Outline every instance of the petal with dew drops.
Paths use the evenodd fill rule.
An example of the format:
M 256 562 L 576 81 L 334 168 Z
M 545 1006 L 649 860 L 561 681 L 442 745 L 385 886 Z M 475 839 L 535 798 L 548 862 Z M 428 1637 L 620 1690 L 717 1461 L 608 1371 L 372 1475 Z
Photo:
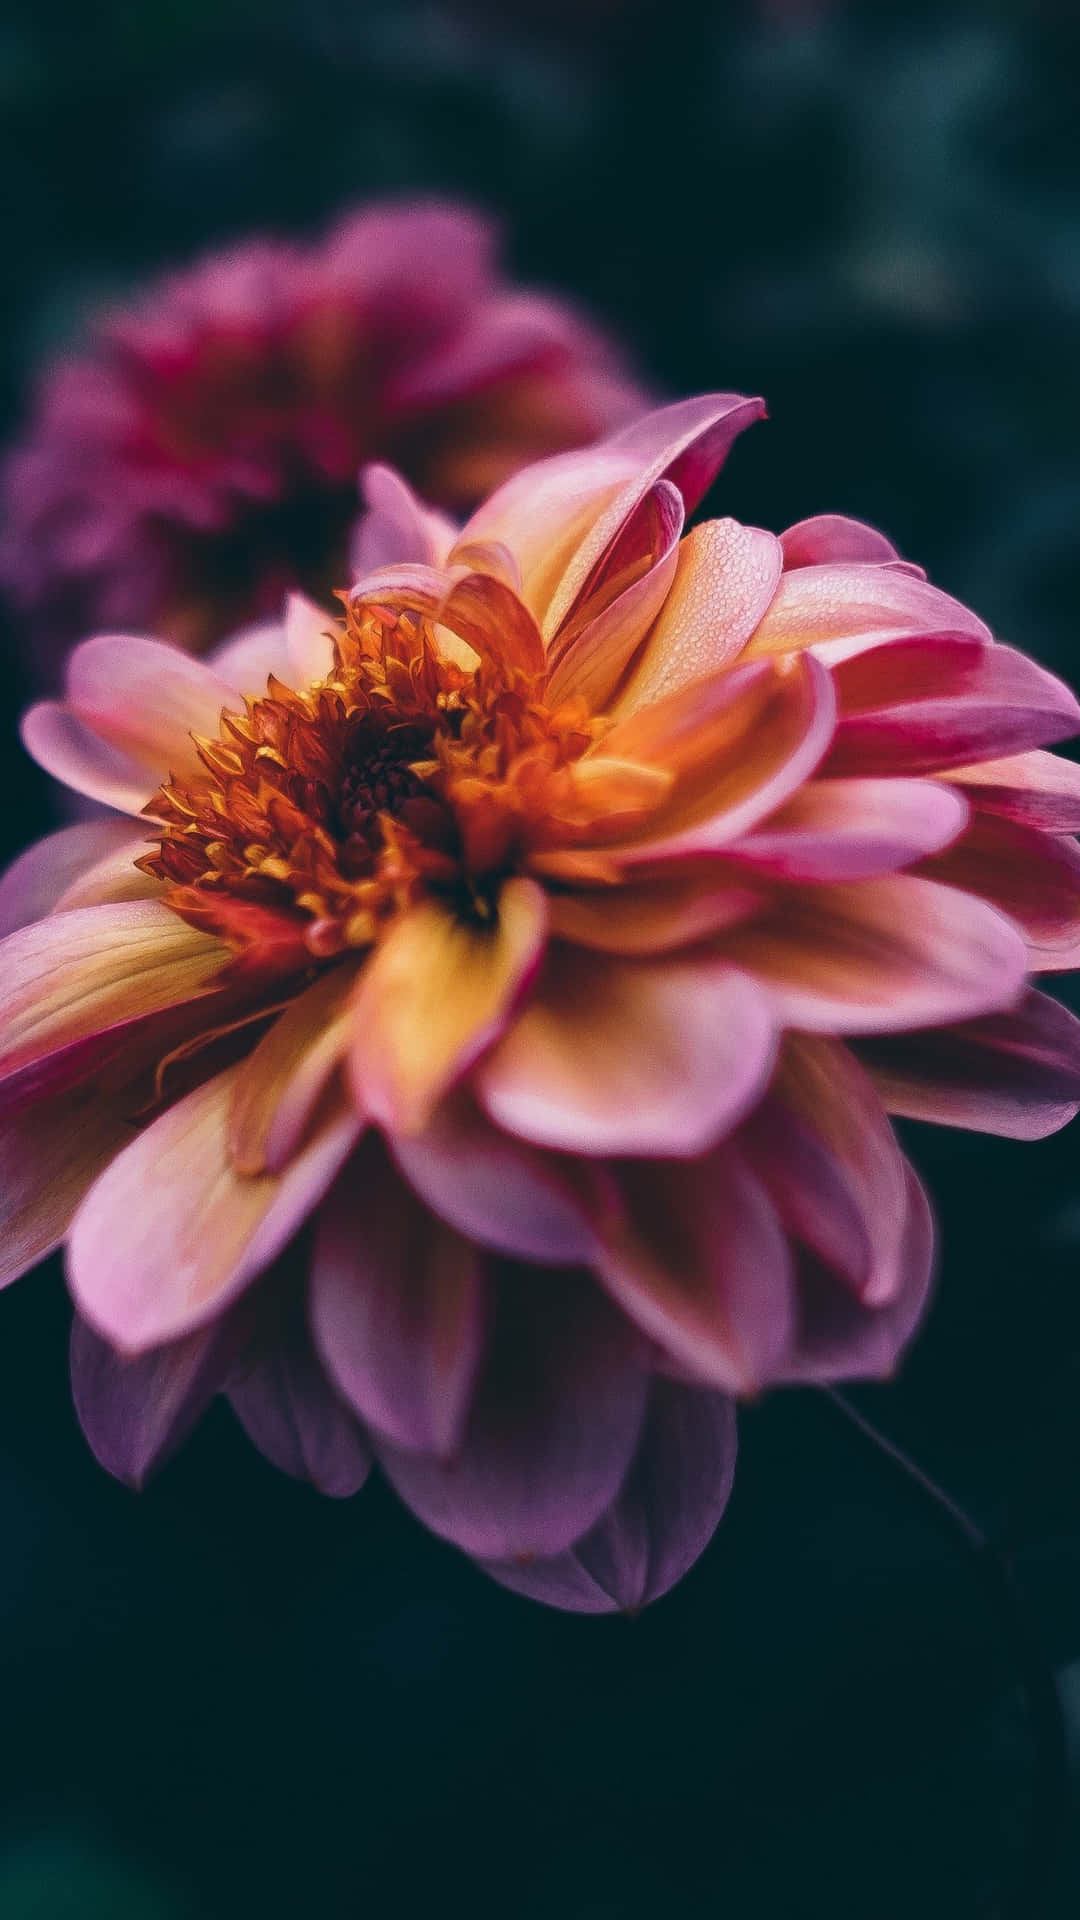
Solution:
M 899 874 L 842 886 L 789 888 L 774 911 L 721 937 L 725 956 L 769 988 L 783 1023 L 812 1032 L 863 1033 L 898 1031 L 974 1017 L 1008 1005 L 1020 993 L 1027 970 L 1027 954 L 1020 934 L 1004 916 L 977 898 L 926 879 Z
M 823 771 L 830 775 L 923 774 L 1052 743 L 1080 730 L 1080 706 L 1066 685 L 1030 659 L 1007 647 L 951 636 L 940 639 L 908 639 L 870 649 L 834 668 L 839 717 L 836 737 Z
M 1012 1010 L 950 1027 L 859 1043 L 859 1053 L 888 1111 L 905 1117 L 1025 1140 L 1041 1139 L 1063 1127 L 1080 1109 L 1080 1020 L 1051 998 L 1032 990 Z
M 927 1307 L 934 1275 L 935 1249 L 934 1225 L 927 1198 L 913 1170 L 905 1164 L 906 1202 L 902 1219 L 897 1263 L 899 1283 L 888 1303 L 870 1309 L 811 1261 L 803 1261 L 798 1280 L 799 1321 L 792 1348 L 779 1377 L 782 1382 L 793 1384 L 826 1384 L 840 1380 L 891 1378 Z
M 899 1243 L 906 1205 L 905 1162 L 875 1086 L 846 1045 L 823 1036 L 798 1034 L 786 1036 L 777 1073 L 766 1099 L 740 1132 L 739 1145 L 770 1195 L 788 1231 L 867 1302 L 878 1305 L 893 1296 L 899 1285 Z
M 119 1354 L 76 1313 L 72 1326 L 70 1356 L 73 1401 L 82 1431 L 96 1459 L 113 1476 L 138 1490 L 181 1444 L 226 1381 L 237 1357 L 242 1335 L 234 1316 L 228 1316 L 181 1339 L 136 1356 Z
M 489 1346 L 460 1448 L 447 1461 L 377 1442 L 378 1456 L 394 1488 L 428 1528 L 472 1554 L 491 1559 L 559 1553 L 590 1529 L 615 1498 L 635 1451 L 646 1406 L 648 1382 L 642 1341 L 583 1271 L 526 1269 L 499 1262 L 491 1280 L 495 1313 Z
M 675 951 L 744 921 L 758 911 L 767 896 L 736 874 L 702 872 L 671 877 L 663 876 L 615 887 L 557 893 L 550 899 L 550 929 L 553 936 L 601 952 L 642 957 Z
M 843 515 L 825 514 L 811 517 L 793 525 L 779 536 L 785 571 L 809 566 L 848 562 L 893 563 L 901 558 L 892 543 L 875 528 Z
M 323 1195 L 356 1142 L 362 1124 L 342 1098 L 329 1103 L 325 1115 L 282 1175 L 238 1176 L 227 1159 L 227 1124 L 237 1069 L 233 1067 L 211 1079 L 164 1112 L 117 1156 L 93 1186 L 74 1219 L 68 1242 L 68 1278 L 79 1309 L 94 1328 L 123 1352 L 140 1352 L 180 1336 L 216 1317 L 277 1256 Z
M 1031 971 L 1065 971 L 1080 964 L 1080 849 L 1074 839 L 1055 837 L 998 815 L 976 813 L 963 835 L 945 851 L 921 863 L 920 871 L 935 879 L 969 891 L 993 903 L 1018 926 L 1028 942 Z
M 958 787 L 977 809 L 1010 818 L 1023 825 L 1054 833 L 1080 833 L 1080 765 L 1039 748 L 1024 753 L 952 769 L 942 777 Z
M 623 867 L 721 850 L 775 811 L 812 776 L 828 750 L 836 721 L 831 676 L 809 656 L 782 663 L 759 662 L 699 680 L 617 724 L 603 742 L 604 754 L 667 769 L 673 778 L 670 796 L 652 810 L 644 824 L 610 851 Z
M 769 998 L 752 980 L 712 958 L 657 963 L 628 961 L 562 946 L 553 949 L 534 997 L 475 1077 L 478 1097 L 497 1124 L 536 1143 L 573 1153 L 686 1155 L 700 1152 L 736 1125 L 764 1088 L 774 1063 L 776 1038 Z
M 302 1290 L 295 1288 L 283 1322 L 268 1345 L 247 1356 L 228 1381 L 226 1396 L 251 1442 L 276 1468 L 334 1498 L 349 1498 L 363 1486 L 369 1474 L 373 1457 L 370 1442 L 354 1413 L 334 1389 L 313 1348 L 304 1317 Z
M 141 1017 L 204 995 L 213 988 L 231 953 L 223 944 L 188 926 L 159 901 L 136 901 L 72 909 L 14 932 L 0 946 L 0 969 L 4 982 L 4 1020 L 0 1043 L 0 1081 L 78 1042 L 122 1028 Z
M 346 963 L 325 973 L 288 1005 L 239 1067 L 231 1101 L 228 1131 L 229 1156 L 237 1173 L 279 1172 L 301 1144 L 306 1128 L 329 1081 L 347 1052 L 352 1028 L 349 1001 L 355 985 L 356 968 Z
M 145 849 L 145 841 L 135 841 L 128 821 L 109 819 L 81 821 L 35 842 L 14 860 L 0 878 L 0 938 L 47 916 L 59 905 L 66 891 L 99 862 L 132 847 L 131 860 Z
M 642 707 L 667 696 L 713 672 L 733 665 L 768 607 L 780 576 L 783 557 L 774 535 L 725 519 L 707 522 L 691 530 L 681 544 L 674 581 L 616 709 L 618 717 L 629 717 Z
M 364 1112 L 393 1133 L 413 1134 L 422 1130 L 439 1099 L 497 1037 L 538 966 L 546 935 L 546 898 L 537 883 L 516 878 L 503 885 L 491 924 L 470 925 L 434 899 L 413 906 L 391 929 L 362 972 L 353 1002 L 350 1071 L 355 1097 Z
M 29 1108 L 0 1116 L 0 1286 L 6 1286 L 36 1265 L 60 1244 L 80 1203 L 96 1179 L 133 1137 L 132 1123 L 92 1086 L 64 1091 Z
M 338 1389 L 366 1423 L 402 1447 L 442 1456 L 459 1445 L 486 1340 L 489 1316 L 488 1281 L 483 1258 L 475 1247 L 426 1210 L 394 1172 L 381 1145 L 373 1139 L 365 1144 L 320 1211 L 311 1263 L 310 1314 L 315 1346 Z
M 810 782 L 759 827 L 729 848 L 729 859 L 778 879 L 826 882 L 863 879 L 904 867 L 949 845 L 965 828 L 969 809 L 961 796 L 928 779 L 838 779 Z M 938 796 L 946 791 L 956 804 L 942 807 Z
M 561 630 L 549 652 L 549 674 L 546 698 L 553 707 L 575 696 L 584 699 L 592 712 L 604 711 L 643 639 L 664 604 L 676 572 L 683 519 L 682 497 L 667 481 L 659 481 L 647 496 L 610 556 L 601 588 L 589 594 L 576 618 Z M 611 580 L 627 582 L 610 598 Z M 633 536 L 632 544 L 624 549 L 626 535 Z M 646 521 L 644 533 L 635 523 Z
M 548 1265 L 587 1264 L 597 1246 L 593 1216 L 602 1204 L 603 1170 L 591 1163 L 542 1151 L 496 1127 L 470 1098 L 461 1096 L 444 1101 L 421 1136 L 391 1142 L 396 1165 L 420 1199 L 461 1235 L 485 1248 Z
M 547 1559 L 485 1563 L 485 1571 L 511 1591 L 565 1610 L 585 1613 L 636 1612 L 664 1595 L 684 1576 L 708 1545 L 725 1510 L 733 1483 L 736 1452 L 736 1423 L 733 1403 L 724 1395 L 656 1377 L 650 1385 L 648 1409 L 634 1460 L 614 1503 L 588 1533 L 563 1554 Z
M 829 664 L 837 664 L 880 644 L 918 635 L 957 635 L 992 643 L 987 625 L 961 603 L 923 579 L 892 565 L 848 563 L 802 567 L 782 573 L 770 605 L 746 646 L 749 657 L 815 648 Z
M 735 1146 L 725 1143 L 707 1155 L 693 1159 L 662 1162 L 627 1162 L 621 1173 L 622 1213 L 610 1216 L 596 1272 L 620 1307 L 695 1381 L 734 1395 L 756 1391 L 770 1380 L 787 1349 L 793 1323 L 792 1260 L 775 1207 Z

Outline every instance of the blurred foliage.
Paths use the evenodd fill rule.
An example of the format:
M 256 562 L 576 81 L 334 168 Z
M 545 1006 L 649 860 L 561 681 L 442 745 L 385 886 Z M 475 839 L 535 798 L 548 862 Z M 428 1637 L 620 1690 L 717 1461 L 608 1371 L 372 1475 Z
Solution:
M 425 1912 L 455 1895 L 475 1915 L 627 1920 L 656 1913 L 853 1920 L 990 1920 L 1022 1844 L 1031 1757 L 1007 1656 L 978 1589 L 822 1404 L 793 1394 L 750 1410 L 732 1512 L 705 1561 L 678 1593 L 636 1623 L 563 1620 L 500 1593 L 411 1525 L 377 1488 L 346 1508 L 314 1499 L 263 1468 L 222 1413 L 141 1501 L 106 1482 L 76 1435 L 64 1375 L 66 1305 L 55 1272 L 7 1295 L 0 1352 L 0 1676 L 6 1735 L 0 1758 L 0 1912 L 43 1920 L 197 1911 L 203 1920 Z M 773 419 L 738 447 L 714 504 L 774 528 L 821 508 L 866 516 L 1018 643 L 1078 681 L 1080 313 L 1080 18 L 1072 4 L 849 3 L 515 6 L 514 0 L 182 0 L 155 5 L 11 0 L 0 34 L 0 251 L 11 317 L 0 404 L 14 422 L 33 362 L 78 332 L 81 312 L 159 267 L 248 228 L 307 229 L 365 193 L 431 190 L 471 195 L 500 214 L 520 273 L 578 295 L 620 333 L 660 391 L 718 386 L 765 392 Z M 900 1381 L 864 1396 L 876 1415 L 1011 1544 L 1058 1664 L 1080 1658 L 1080 1186 L 1075 1132 L 1033 1148 L 912 1131 L 913 1150 L 939 1200 L 945 1255 L 941 1299 Z M 44 813 L 43 784 L 16 768 L 17 659 L 4 758 L 17 800 L 2 815 L 9 851 Z M 62 1904 L 84 1873 L 83 1905 Z

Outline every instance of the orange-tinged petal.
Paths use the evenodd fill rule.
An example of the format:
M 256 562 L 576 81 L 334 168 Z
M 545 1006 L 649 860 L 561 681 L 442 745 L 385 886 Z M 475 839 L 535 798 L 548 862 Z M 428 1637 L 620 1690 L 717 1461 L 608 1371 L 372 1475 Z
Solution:
M 782 552 L 774 535 L 725 519 L 707 522 L 691 530 L 681 544 L 673 583 L 616 711 L 624 718 L 721 668 L 729 667 L 739 656 L 772 599 L 782 568 Z
M 600 1155 L 685 1155 L 701 1152 L 739 1122 L 767 1084 L 775 1054 L 776 1034 L 768 997 L 752 980 L 712 958 L 658 963 L 618 959 L 560 945 L 552 949 L 535 994 L 507 1034 L 476 1074 L 477 1096 L 498 1124 L 537 1143 L 570 1152 Z
M 471 924 L 433 898 L 412 907 L 391 929 L 365 967 L 353 1001 L 350 1070 L 356 1099 L 364 1112 L 394 1133 L 411 1134 L 422 1130 L 439 1099 L 496 1038 L 539 963 L 546 935 L 546 897 L 534 881 L 515 878 L 502 887 L 491 924 Z
M 617 591 L 590 593 L 572 622 L 560 632 L 549 653 L 548 702 L 554 706 L 574 697 L 582 697 L 593 712 L 604 711 L 641 643 L 663 605 L 675 577 L 684 507 L 679 493 L 667 481 L 659 481 L 642 503 L 637 515 L 648 522 L 643 533 L 637 530 L 636 546 L 644 550 L 625 557 L 626 565 L 619 571 L 621 541 L 608 565 L 614 571 Z
M 298 1148 L 325 1087 L 347 1051 L 351 1032 L 349 1002 L 355 983 L 355 967 L 345 963 L 328 971 L 288 1006 L 238 1069 L 229 1116 L 228 1151 L 237 1173 L 279 1172 Z
M 0 964 L 5 984 L 4 1026 L 0 1042 L 0 1079 L 75 1043 L 208 992 L 231 956 L 226 946 L 188 926 L 158 901 L 139 901 L 79 908 L 20 930 L 0 944 Z
M 446 572 L 418 565 L 400 565 L 367 576 L 352 589 L 352 601 L 421 614 L 464 642 L 478 655 L 539 678 L 544 670 L 544 655 L 539 631 L 528 609 L 510 585 L 488 573 L 456 570 Z
M 707 872 L 660 878 L 615 887 L 553 894 L 550 901 L 550 926 L 552 934 L 578 946 L 628 956 L 645 956 L 675 951 L 738 923 L 758 910 L 765 896 L 736 877 L 719 878 Z
M 135 862 L 148 851 L 149 843 L 145 835 L 133 837 L 130 833 L 110 851 L 88 865 L 66 887 L 55 903 L 54 912 L 66 912 L 79 907 L 157 898 L 164 889 L 164 883 L 137 867 Z
M 328 1104 L 321 1123 L 282 1175 L 238 1176 L 228 1158 L 227 1126 L 237 1068 L 214 1077 L 168 1109 L 115 1158 L 93 1186 L 76 1215 L 68 1240 L 68 1276 L 77 1305 L 92 1326 L 121 1351 L 138 1352 L 178 1337 L 212 1318 L 277 1256 L 330 1185 L 356 1141 L 363 1124 L 342 1096 Z

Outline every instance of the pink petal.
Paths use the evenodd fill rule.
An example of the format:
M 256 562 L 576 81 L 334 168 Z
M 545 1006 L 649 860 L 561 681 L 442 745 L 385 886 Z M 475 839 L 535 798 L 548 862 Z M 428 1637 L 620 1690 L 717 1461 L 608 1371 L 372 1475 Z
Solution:
M 721 937 L 726 959 L 759 979 L 773 994 L 783 1023 L 811 1032 L 864 1033 L 898 1031 L 964 1019 L 1005 1007 L 1021 990 L 1027 969 L 1027 954 L 1019 934 L 1003 916 L 975 897 L 924 879 L 903 875 L 862 881 L 852 885 L 788 890 L 773 913 Z
M 834 672 L 839 714 L 836 739 L 824 770 L 830 774 L 924 774 L 1052 742 L 1080 730 L 1080 706 L 1065 685 L 1023 655 L 1006 647 L 952 637 L 910 640 L 871 649 L 839 665 Z
M 623 718 L 717 670 L 734 663 L 769 605 L 781 573 L 782 553 L 774 535 L 725 519 L 705 523 L 691 530 L 680 545 L 675 579 L 616 710 Z
M 827 882 L 864 879 L 903 867 L 954 842 L 966 824 L 969 809 L 959 795 L 927 779 L 837 779 L 810 782 L 758 828 L 729 848 L 729 858 L 780 879 Z M 939 796 L 945 793 L 957 804 L 941 806 Z
M 330 1497 L 347 1498 L 355 1494 L 367 1479 L 372 1463 L 371 1445 L 354 1414 L 334 1390 L 313 1349 L 298 1299 L 272 1345 L 234 1371 L 226 1392 L 231 1405 L 252 1442 L 274 1466 L 294 1478 L 308 1482 Z
M 793 1315 L 792 1265 L 786 1237 L 764 1189 L 735 1149 L 726 1144 L 700 1159 L 627 1164 L 622 1179 L 624 1217 L 610 1221 L 597 1271 L 604 1285 L 636 1324 L 684 1369 L 689 1379 L 735 1394 L 753 1392 L 771 1379 L 789 1344 Z
M 773 1066 L 776 1038 L 768 998 L 747 977 L 712 959 L 633 963 L 560 946 L 553 951 L 535 995 L 493 1054 L 481 1066 L 474 1080 L 481 1102 L 499 1125 L 543 1145 L 578 1153 L 686 1155 L 700 1152 L 736 1125 L 763 1090 Z
M 782 575 L 768 609 L 749 642 L 747 652 L 750 657 L 814 647 L 831 665 L 858 655 L 865 649 L 916 635 L 958 635 L 990 643 L 992 638 L 985 624 L 959 602 L 922 579 L 890 565 L 849 563 L 800 567 Z
M 287 685 L 302 688 L 318 683 L 332 674 L 334 666 L 332 635 L 338 627 L 338 616 L 332 615 L 300 593 L 291 593 L 286 602 L 285 625 L 285 639 L 289 671 L 281 676 Z
M 551 1265 L 587 1264 L 595 1250 L 593 1168 L 539 1150 L 497 1128 L 469 1099 L 444 1101 L 423 1135 L 390 1143 L 397 1166 L 422 1201 L 466 1239 L 519 1259 Z
M 237 708 L 236 689 L 204 663 L 166 643 L 129 636 L 98 636 L 75 648 L 68 663 L 65 698 L 71 711 L 105 743 L 144 766 L 158 783 L 170 773 L 181 777 L 203 772 L 191 735 L 217 736 L 223 707 Z
M 320 1211 L 311 1271 L 310 1310 L 315 1344 L 336 1386 L 367 1423 L 400 1446 L 445 1456 L 459 1445 L 486 1340 L 488 1316 L 488 1281 L 478 1250 L 425 1210 L 387 1164 L 383 1148 L 371 1141 Z
M 987 899 L 1016 923 L 1029 943 L 1029 964 L 1032 971 L 1060 971 L 1080 964 L 1080 849 L 1074 840 L 1057 838 L 997 815 L 977 813 L 960 839 L 946 851 L 923 863 L 921 872 Z
M 604 568 L 604 579 L 589 593 L 578 615 L 559 633 L 549 653 L 549 677 L 546 698 L 552 707 L 576 696 L 584 699 L 594 713 L 604 710 L 644 637 L 663 606 L 676 572 L 683 517 L 682 496 L 666 481 L 659 481 L 645 498 L 616 542 Z M 611 599 L 603 592 L 612 577 L 617 581 L 629 578 L 629 582 Z M 646 551 L 638 556 L 630 551 L 644 542 Z
M 350 1108 L 337 1104 L 282 1175 L 237 1176 L 227 1158 L 227 1121 L 237 1070 L 231 1067 L 176 1103 L 137 1136 L 96 1182 L 76 1215 L 68 1242 L 68 1278 L 81 1313 L 108 1341 L 125 1352 L 138 1352 L 174 1339 L 217 1316 L 278 1254 L 315 1206 L 355 1144 L 361 1125 Z
M 3 1030 L 0 1036 L 0 1081 L 82 1041 L 117 1034 L 147 1015 L 199 998 L 212 989 L 230 956 L 227 947 L 192 928 L 158 901 L 136 901 L 80 908 L 45 919 L 9 935 L 0 948 L 5 997 Z
M 31 707 L 24 716 L 19 730 L 25 750 L 46 772 L 80 795 L 131 815 L 140 816 L 169 770 L 160 767 L 151 773 L 141 762 L 107 744 L 74 713 L 57 701 L 42 701 Z
M 176 1341 L 138 1356 L 120 1355 L 76 1314 L 72 1327 L 70 1357 L 73 1400 L 81 1428 L 96 1459 L 111 1475 L 138 1489 L 179 1446 L 225 1383 L 237 1357 L 238 1329 L 230 1316 Z
M 382 1444 L 378 1456 L 394 1487 L 423 1523 L 467 1552 L 488 1559 L 558 1554 L 592 1527 L 617 1494 L 635 1450 L 645 1410 L 648 1384 L 640 1344 L 629 1325 L 579 1271 L 500 1268 L 493 1278 L 496 1311 L 491 1342 L 460 1450 L 448 1461 Z
M 0 937 L 51 914 L 68 888 L 98 862 L 116 851 L 135 847 L 137 853 L 145 850 L 145 841 L 134 842 L 128 823 L 107 818 L 79 822 L 32 844 L 6 870 L 0 880 Z
M 861 1044 L 860 1053 L 888 1110 L 911 1118 L 1021 1139 L 1040 1139 L 1062 1128 L 1080 1109 L 1080 1020 L 1046 996 L 1031 990 L 1014 1010 L 948 1028 Z
M 779 536 L 785 569 L 790 570 L 811 566 L 847 562 L 885 564 L 900 559 L 897 551 L 883 534 L 868 525 L 842 515 L 823 514 L 811 517 L 793 525 Z
M 366 510 L 356 527 L 349 557 L 355 577 L 400 562 L 415 562 L 436 567 L 444 565 L 458 530 L 446 516 L 425 507 L 400 473 L 386 465 L 370 464 L 361 470 L 360 488 Z
M 678 950 L 747 919 L 759 909 L 766 894 L 728 873 L 700 870 L 688 875 L 665 876 L 622 885 L 552 894 L 550 901 L 550 927 L 552 935 L 600 952 L 647 957 Z
M 351 1028 L 349 1001 L 355 982 L 355 970 L 346 963 L 322 974 L 281 1013 L 238 1069 L 229 1117 L 229 1156 L 237 1173 L 280 1172 L 300 1145 L 322 1095 L 348 1050 Z
M 0 1287 L 6 1286 L 36 1265 L 60 1244 L 80 1203 L 96 1179 L 133 1136 L 131 1123 L 92 1085 L 37 1101 L 29 1109 L 0 1115 Z
M 897 1365 L 927 1307 L 934 1271 L 934 1226 L 927 1199 L 912 1168 L 906 1167 L 907 1196 L 900 1241 L 898 1265 L 900 1283 L 892 1299 L 885 1305 L 871 1310 L 807 1261 L 799 1276 L 800 1319 L 795 1344 L 780 1378 L 793 1385 L 856 1379 L 886 1379 L 895 1373 Z
M 1037 748 L 1017 755 L 949 770 L 948 782 L 959 787 L 978 810 L 999 814 L 1027 826 L 1055 833 L 1080 833 L 1080 766 L 1055 754 Z
M 735 1412 L 731 1401 L 722 1395 L 657 1378 L 651 1383 L 648 1410 L 635 1456 L 617 1499 L 591 1530 L 563 1554 L 549 1559 L 487 1563 L 485 1568 L 500 1584 L 517 1593 L 565 1610 L 587 1613 L 634 1612 L 664 1595 L 681 1579 L 706 1548 L 724 1512 L 733 1484 L 736 1448 Z
M 514 879 L 503 885 L 493 926 L 470 926 L 434 899 L 418 903 L 393 926 L 362 973 L 353 1006 L 353 1038 L 350 1066 L 355 1097 L 366 1114 L 395 1133 L 421 1132 L 439 1099 L 468 1069 L 499 1034 L 539 963 L 546 931 L 546 902 L 542 889 L 533 881 Z
M 294 678 L 283 619 L 273 621 L 262 621 L 245 626 L 206 654 L 206 661 L 220 679 L 241 696 L 263 696 L 271 674 L 287 685 L 293 685 Z M 242 700 L 234 698 L 232 705 L 239 709 Z

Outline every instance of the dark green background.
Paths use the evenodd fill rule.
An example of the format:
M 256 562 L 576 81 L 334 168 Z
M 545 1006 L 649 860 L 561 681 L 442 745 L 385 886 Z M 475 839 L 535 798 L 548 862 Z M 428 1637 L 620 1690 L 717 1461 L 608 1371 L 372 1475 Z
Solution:
M 337 1506 L 275 1476 L 221 1410 L 142 1498 L 109 1483 L 82 1446 L 68 1402 L 63 1281 L 50 1268 L 0 1302 L 0 1914 L 7 1920 L 349 1920 L 463 1911 L 484 1920 L 631 1920 L 666 1917 L 992 1920 L 1017 1872 L 1030 1810 L 1032 1755 L 1008 1649 L 973 1570 L 827 1402 L 800 1392 L 749 1409 L 731 1512 L 704 1561 L 676 1594 L 637 1621 L 561 1618 L 501 1592 L 412 1524 L 380 1486 Z M 158 0 L 156 5 L 19 0 L 0 23 L 0 253 L 12 310 L 0 372 L 5 418 L 17 419 L 30 366 L 76 329 L 81 308 L 161 265 L 252 226 L 300 230 L 368 191 L 459 190 L 505 216 L 511 260 L 523 276 L 575 293 L 624 337 L 645 377 L 671 393 L 712 386 L 765 392 L 773 418 L 738 447 L 713 497 L 719 509 L 774 528 L 823 508 L 872 519 L 1009 638 L 1080 681 L 1077 353 L 1080 316 L 1080 37 L 1072 4 L 661 5 L 363 5 L 361 0 Z M 938 1199 L 945 1255 L 938 1304 L 898 1383 L 858 1397 L 1015 1552 L 1065 1693 L 1080 1705 L 1080 1132 L 1031 1147 L 925 1132 L 910 1144 Z M 47 795 L 14 744 L 21 674 L 13 651 L 3 718 L 4 854 L 46 823 Z M 1076 1912 L 1080 1882 L 1070 1848 L 1053 1912 Z

